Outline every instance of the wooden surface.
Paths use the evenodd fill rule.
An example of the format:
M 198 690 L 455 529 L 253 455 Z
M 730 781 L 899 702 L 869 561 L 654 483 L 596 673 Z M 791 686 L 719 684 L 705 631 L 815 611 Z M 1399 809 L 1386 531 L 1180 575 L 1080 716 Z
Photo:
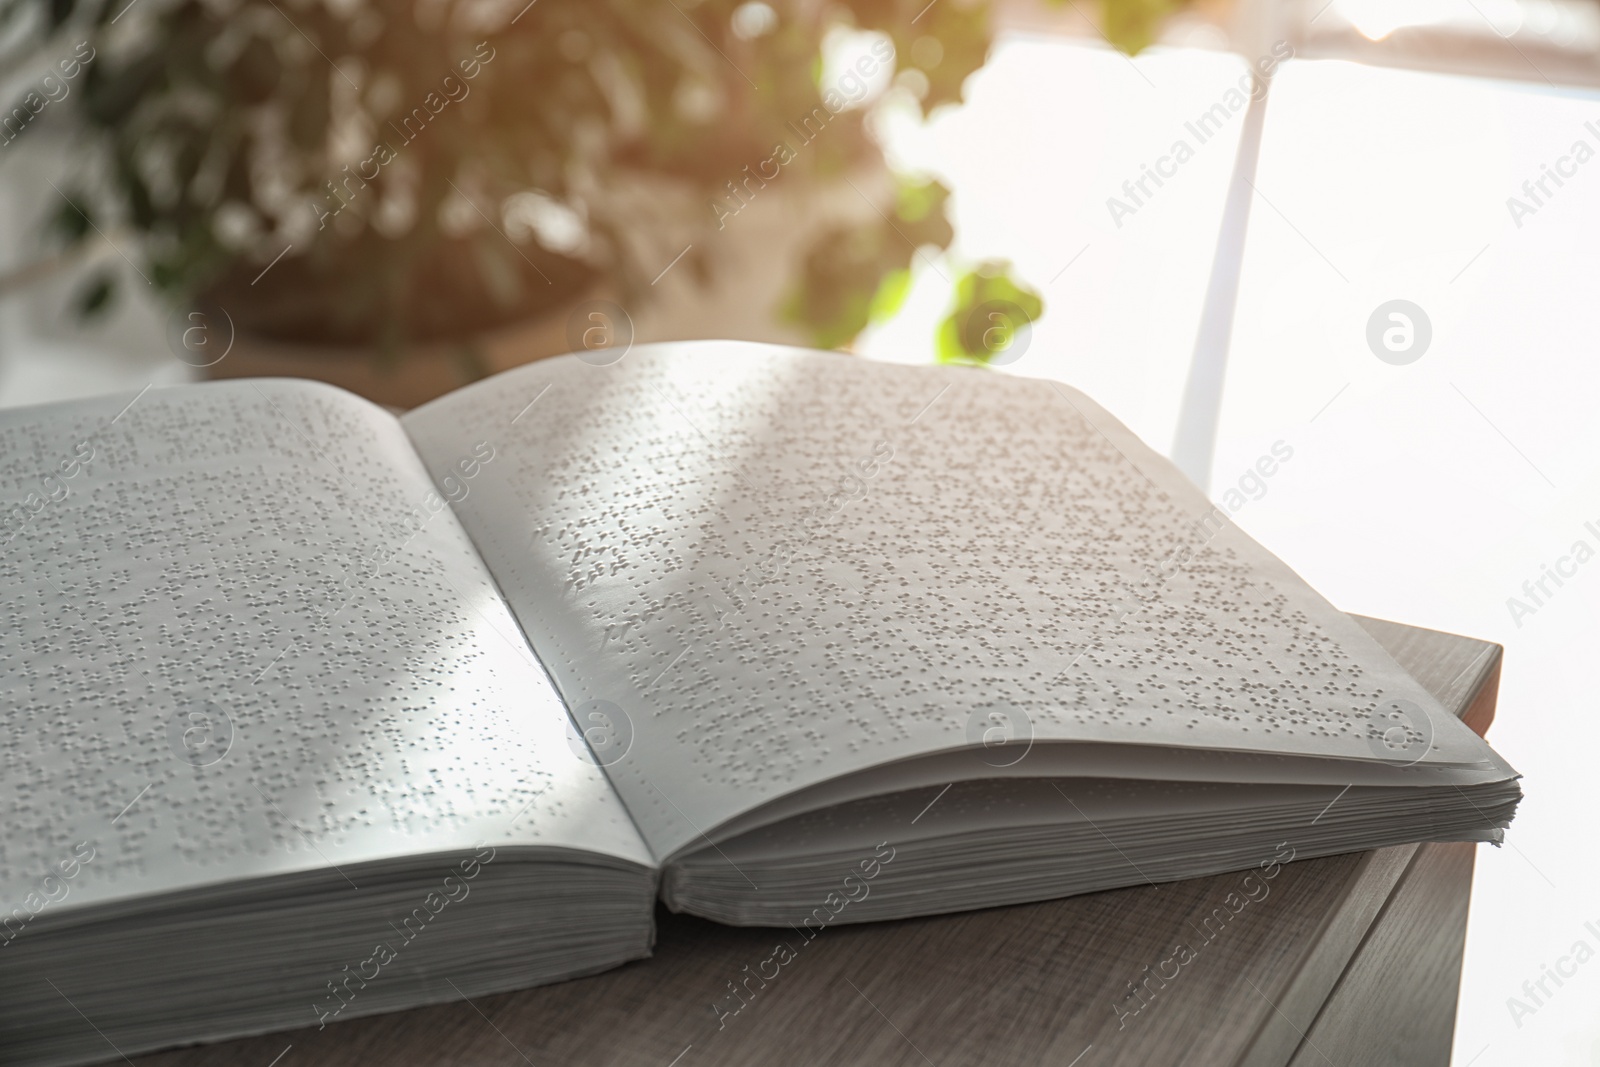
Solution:
M 1291 1067 L 1326 1067 L 1329 1055 L 1338 1049 L 1336 1063 L 1384 1067 L 1445 1067 L 1449 1062 L 1475 848 L 1471 842 L 1421 845 L 1407 870 L 1291 1060 Z
M 1448 1062 L 1473 845 L 1411 845 L 1284 865 L 1266 896 L 1239 913 L 1135 1015 L 1120 1020 L 1114 1006 L 1181 941 L 1201 944 L 1191 925 L 1239 887 L 1242 873 L 1113 891 L 1042 903 L 900 922 L 829 928 L 803 946 L 792 931 L 727 927 L 659 910 L 656 956 L 600 975 L 532 990 L 137 1058 L 138 1067 L 298 1067 L 341 1064 L 520 1066 L 710 1067 L 753 1064 L 908 1065 L 1179 1065 L 1443 1064 Z M 1470 639 L 1361 619 L 1379 641 L 1449 708 L 1481 732 L 1493 716 L 1500 648 Z M 735 1014 L 719 1019 L 712 1005 L 769 956 L 780 939 L 799 947 L 794 957 Z

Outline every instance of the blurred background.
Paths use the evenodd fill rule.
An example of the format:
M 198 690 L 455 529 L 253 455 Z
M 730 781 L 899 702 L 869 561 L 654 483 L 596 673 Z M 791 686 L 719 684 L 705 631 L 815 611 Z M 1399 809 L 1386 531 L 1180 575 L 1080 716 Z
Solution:
M 1600 961 L 1581 967 L 1530 1014 L 1510 1003 L 1581 940 L 1600 948 L 1600 805 L 1589 788 L 1600 741 L 1591 676 L 1600 572 L 1576 546 L 1600 549 L 1600 383 L 1593 317 L 1600 207 L 1600 4 L 1593 0 L 908 1 L 716 0 L 0 0 L 0 305 L 0 407 L 220 376 L 317 376 L 402 408 L 518 362 L 574 349 L 696 337 L 734 337 L 851 349 L 867 359 L 969 362 L 1082 387 L 1218 498 L 1245 487 L 1233 518 L 1343 609 L 1503 642 L 1508 649 L 1493 743 L 1525 776 L 1526 799 L 1505 848 L 1479 850 L 1455 1047 L 1455 1064 L 1600 1064 Z M 1270 480 L 1240 480 L 1280 441 L 1294 452 Z M 1562 582 L 1527 588 L 1577 555 Z

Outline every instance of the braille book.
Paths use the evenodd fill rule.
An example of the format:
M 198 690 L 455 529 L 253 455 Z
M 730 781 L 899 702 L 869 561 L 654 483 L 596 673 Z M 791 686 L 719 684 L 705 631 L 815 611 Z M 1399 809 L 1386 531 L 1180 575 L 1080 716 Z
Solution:
M 834 925 L 1010 904 L 1424 840 L 1499 841 L 1520 797 L 1516 773 L 1385 653 L 1106 412 L 1071 387 L 974 368 L 904 366 L 748 343 L 695 341 L 567 356 L 500 374 L 399 417 L 331 386 L 287 379 L 237 380 L 0 412 L 0 572 L 6 588 L 1 653 L 0 1063 L 68 1064 L 245 1033 L 293 1028 L 576 977 L 649 954 L 655 902 L 727 923 L 790 927 L 802 938 Z

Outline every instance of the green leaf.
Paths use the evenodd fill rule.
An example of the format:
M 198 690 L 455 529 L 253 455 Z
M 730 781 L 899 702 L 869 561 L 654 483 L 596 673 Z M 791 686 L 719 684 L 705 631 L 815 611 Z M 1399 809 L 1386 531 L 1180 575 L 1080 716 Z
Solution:
M 1114 47 L 1129 55 L 1135 55 L 1154 42 L 1165 19 L 1188 4 L 1191 0 L 1099 0 L 1099 29 Z M 1079 0 L 1046 0 L 1053 6 L 1062 6 Z
M 1020 354 L 1014 348 L 1020 332 L 1038 319 L 1043 312 L 1043 299 L 1037 292 L 1011 276 L 1011 265 L 1005 261 L 986 261 L 957 279 L 952 310 L 938 328 L 935 340 L 938 362 L 983 365 L 1006 362 Z
M 46 222 L 46 232 L 69 247 L 83 240 L 92 231 L 90 215 L 76 205 L 84 202 L 84 197 L 75 190 L 69 198 L 64 198 L 58 207 Z
M 908 241 L 912 246 L 935 245 L 941 248 L 947 248 L 955 235 L 944 209 L 951 191 L 939 181 L 918 181 L 901 177 L 898 181 L 895 211 L 896 225 L 903 243 Z
M 87 323 L 101 318 L 111 310 L 116 290 L 115 275 L 109 271 L 102 271 L 89 279 L 76 293 L 73 300 L 73 308 L 75 316 L 80 322 Z
M 1114 46 L 1130 55 L 1136 55 L 1154 41 L 1164 20 L 1182 5 L 1181 0 L 1101 0 L 1103 31 Z
M 901 268 L 887 273 L 880 282 L 869 309 L 869 322 L 882 322 L 893 316 L 903 305 L 911 287 L 911 273 L 909 269 Z

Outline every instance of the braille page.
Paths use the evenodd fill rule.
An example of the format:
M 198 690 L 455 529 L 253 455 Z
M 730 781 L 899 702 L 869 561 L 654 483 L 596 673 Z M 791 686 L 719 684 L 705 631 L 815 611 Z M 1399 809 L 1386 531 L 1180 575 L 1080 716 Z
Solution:
M 645 346 L 606 366 L 601 352 L 537 363 L 451 394 L 401 420 L 437 478 L 470 439 L 492 440 L 500 457 L 457 511 L 574 714 L 602 740 L 611 777 L 658 857 L 698 841 L 707 830 L 778 795 L 895 760 L 984 743 L 996 729 L 1035 741 L 1102 741 L 1377 761 L 1386 729 L 1412 761 L 1481 764 L 1488 751 L 1363 632 L 1228 522 L 1172 466 L 1070 388 L 967 368 L 910 367 L 732 341 Z M 1382 710 L 1397 699 L 1410 710 L 1398 731 Z
M 464 535 L 391 415 L 340 390 L 309 383 L 261 379 L 154 390 L 102 400 L 0 411 L 0 489 L 6 509 L 0 536 L 0 789 L 7 795 L 8 830 L 0 841 L 0 900 L 8 908 L 60 881 L 59 864 L 78 867 L 54 910 L 227 880 L 320 869 L 488 844 L 584 850 L 645 864 L 649 855 L 602 773 L 568 747 L 565 712 Z M 463 454 L 478 472 L 503 461 L 473 440 Z M 477 492 L 476 479 L 464 478 L 457 493 Z M 94 858 L 74 863 L 80 842 Z

